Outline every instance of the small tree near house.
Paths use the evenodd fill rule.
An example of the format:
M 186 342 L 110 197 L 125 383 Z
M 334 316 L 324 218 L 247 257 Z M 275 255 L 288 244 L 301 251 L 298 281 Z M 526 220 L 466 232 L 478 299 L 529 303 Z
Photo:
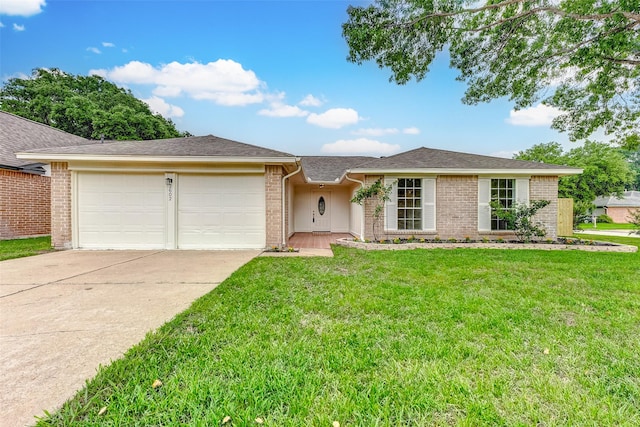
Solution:
M 636 234 L 640 235 L 640 209 L 635 209 L 635 210 L 629 213 L 628 217 L 627 217 L 630 223 L 634 226 L 634 230 L 633 230 L 628 234 Z
M 550 204 L 550 200 L 534 200 L 530 204 L 522 203 L 516 203 L 510 208 L 505 208 L 499 201 L 494 201 L 490 203 L 493 214 L 502 220 L 506 221 L 508 225 L 508 229 L 512 230 L 520 242 L 530 242 L 534 238 L 540 239 L 546 237 L 546 230 L 543 223 L 534 221 L 533 218 L 538 211 Z
M 393 186 L 393 183 L 387 186 L 383 186 L 382 179 L 379 179 L 369 186 L 364 186 L 359 189 L 351 200 L 351 203 L 355 203 L 363 207 L 366 201 L 367 200 L 371 200 L 374 204 L 373 218 L 374 218 L 372 230 L 375 241 L 378 240 L 376 229 L 376 225 L 378 222 L 380 216 L 383 211 L 385 203 L 389 201 Z

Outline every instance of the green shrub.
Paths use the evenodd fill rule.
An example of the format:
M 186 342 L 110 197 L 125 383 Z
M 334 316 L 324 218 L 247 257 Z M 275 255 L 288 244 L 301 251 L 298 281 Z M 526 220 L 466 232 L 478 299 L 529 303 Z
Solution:
M 597 222 L 600 223 L 605 223 L 609 224 L 614 222 L 612 218 L 609 216 L 605 214 L 604 214 L 597 216 Z

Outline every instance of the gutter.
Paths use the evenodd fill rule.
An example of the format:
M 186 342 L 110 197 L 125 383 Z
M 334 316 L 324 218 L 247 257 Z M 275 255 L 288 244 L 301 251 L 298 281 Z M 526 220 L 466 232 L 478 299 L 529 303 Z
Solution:
M 296 163 L 298 164 L 298 168 L 293 172 L 287 175 L 282 178 L 282 186 L 281 190 L 282 198 L 282 207 L 281 205 L 282 221 L 281 227 L 282 233 L 282 247 L 284 247 L 286 243 L 286 232 L 285 228 L 286 222 L 286 199 L 285 188 L 286 180 L 300 172 L 302 170 L 302 166 L 300 162 L 300 159 L 296 159 Z

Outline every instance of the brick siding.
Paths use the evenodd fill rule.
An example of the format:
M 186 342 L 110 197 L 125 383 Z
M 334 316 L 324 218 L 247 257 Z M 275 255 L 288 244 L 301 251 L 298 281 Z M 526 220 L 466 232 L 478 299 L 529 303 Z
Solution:
M 515 236 L 511 231 L 493 231 L 479 233 L 478 228 L 478 176 L 451 176 L 443 175 L 436 178 L 436 231 L 417 232 L 416 230 L 385 232 L 383 214 L 379 219 L 376 229 L 378 238 L 389 239 L 407 237 L 411 235 L 419 238 L 432 239 L 437 236 L 444 240 L 451 238 L 459 239 L 469 238 L 476 240 L 486 237 L 492 239 L 503 238 L 512 240 Z M 551 177 L 533 176 L 530 181 L 530 200 L 548 199 L 551 203 L 537 214 L 535 218 L 544 223 L 547 231 L 547 237 L 553 239 L 557 237 L 557 222 L 558 204 L 557 200 L 558 182 L 558 177 Z M 365 201 L 365 239 L 374 239 L 373 232 L 373 214 L 376 204 L 372 201 Z M 372 175 L 365 177 L 365 186 L 369 186 L 382 176 Z
M 53 247 L 61 249 L 71 248 L 72 244 L 71 204 L 71 175 L 66 162 L 52 162 L 51 167 L 51 241 Z
M 265 172 L 266 215 L 266 247 L 280 247 L 282 244 L 282 204 L 282 186 L 283 168 L 278 165 L 267 165 Z
M 38 236 L 50 234 L 51 227 L 50 202 L 50 192 L 51 178 L 39 175 L 0 169 L 0 239 L 8 239 Z
M 548 200 L 552 203 L 539 211 L 534 217 L 534 221 L 539 221 L 544 224 L 547 233 L 546 238 L 556 239 L 557 235 L 558 207 L 558 177 L 552 176 L 533 176 L 530 181 L 530 200 Z

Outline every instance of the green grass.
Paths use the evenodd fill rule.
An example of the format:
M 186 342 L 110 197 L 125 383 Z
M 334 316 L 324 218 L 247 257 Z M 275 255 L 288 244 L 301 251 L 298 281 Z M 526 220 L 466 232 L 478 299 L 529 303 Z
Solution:
M 583 240 L 590 240 L 610 242 L 628 245 L 635 246 L 639 247 L 640 252 L 640 238 L 633 237 L 615 236 L 609 236 L 590 234 L 586 233 L 574 234 L 573 237 Z
M 51 240 L 49 236 L 44 237 L 30 238 L 24 239 L 4 240 L 0 240 L 0 261 L 10 259 L 30 256 L 53 250 L 51 246 Z
M 336 247 L 336 258 L 256 258 L 239 270 L 217 288 L 109 366 L 100 369 L 96 377 L 58 412 L 40 421 L 39 425 L 164 426 L 182 425 L 214 426 L 230 415 L 234 426 L 255 425 L 258 416 L 269 426 L 330 426 L 335 419 L 342 426 L 473 426 L 640 425 L 640 254 L 567 251 L 449 250 L 365 251 Z M 153 390 L 151 386 L 157 378 L 164 384 Z
M 594 228 L 592 223 L 582 223 L 578 225 L 579 229 L 587 231 L 592 230 L 630 230 L 634 229 L 634 225 L 629 223 L 603 223 L 599 222 L 596 224 L 596 228 Z

